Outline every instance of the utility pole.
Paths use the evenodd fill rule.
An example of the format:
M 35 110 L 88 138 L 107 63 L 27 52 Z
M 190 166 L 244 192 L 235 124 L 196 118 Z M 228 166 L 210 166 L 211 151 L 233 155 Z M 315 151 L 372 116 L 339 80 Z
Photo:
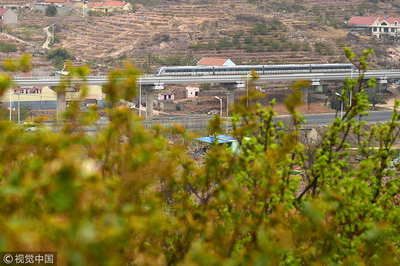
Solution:
M 12 100 L 11 93 L 11 89 L 12 89 L 10 85 L 10 92 L 9 96 L 10 100 L 10 122 L 12 121 L 12 111 L 11 110 L 12 110 L 11 106 Z
M 227 111 L 226 120 L 226 134 L 228 134 L 228 130 L 229 118 L 229 111 L 228 107 L 229 109 L 228 102 L 228 96 L 230 93 L 230 91 L 227 91 L 226 106 Z
M 18 93 L 18 126 L 20 123 L 20 90 Z
M 54 45 L 54 27 L 55 23 L 54 23 L 51 25 L 52 29 L 52 42 Z

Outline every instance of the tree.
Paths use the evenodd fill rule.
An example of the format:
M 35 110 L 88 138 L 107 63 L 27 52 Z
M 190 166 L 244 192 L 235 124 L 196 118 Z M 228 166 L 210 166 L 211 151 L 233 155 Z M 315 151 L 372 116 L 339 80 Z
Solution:
M 57 8 L 52 4 L 50 5 L 48 5 L 46 9 L 46 16 L 51 17 L 52 17 L 56 16 L 57 12 Z
M 127 109 L 118 107 L 119 99 L 132 99 L 136 93 L 136 77 L 140 74 L 128 63 L 124 69 L 112 71 L 104 90 L 113 108 L 108 110 L 109 123 L 94 135 L 86 134 L 85 129 L 96 121 L 98 115 L 94 108 L 82 114 L 73 104 L 64 115 L 65 122 L 59 131 L 38 130 L 33 134 L 26 134 L 5 120 L 0 123 L 0 222 L 0 250 L 36 250 L 57 251 L 58 260 L 67 265 L 172 265 L 195 264 L 218 265 L 226 264 L 243 265 L 312 265 L 354 264 L 398 265 L 399 239 L 399 194 L 400 180 L 395 172 L 387 167 L 396 153 L 392 147 L 399 133 L 399 114 L 395 108 L 392 119 L 388 123 L 375 126 L 367 133 L 355 118 L 360 114 L 365 115 L 369 106 L 362 82 L 367 56 L 374 51 L 367 50 L 360 57 L 360 77 L 356 80 L 347 79 L 341 94 L 347 103 L 346 92 L 351 88 L 353 100 L 342 119 L 338 118 L 329 126 L 321 142 L 317 145 L 313 162 L 300 176 L 295 169 L 301 170 L 305 163 L 304 145 L 299 141 L 301 122 L 305 119 L 295 110 L 301 103 L 301 87 L 309 86 L 309 82 L 299 81 L 291 86 L 293 91 L 285 101 L 290 117 L 290 128 L 282 131 L 283 123 L 275 120 L 273 107 L 263 109 L 257 101 L 261 95 L 254 89 L 249 89 L 249 98 L 243 97 L 232 109 L 232 134 L 238 141 L 239 150 L 235 151 L 223 145 L 213 144 L 201 162 L 192 159 L 186 149 L 193 136 L 178 124 L 166 130 L 157 126 L 145 130 L 142 121 Z M 352 133 L 365 138 L 354 148 L 366 158 L 357 165 L 351 166 L 348 137 Z M 87 67 L 74 68 L 69 66 L 71 77 L 67 78 L 58 89 L 66 89 L 72 77 L 76 80 L 90 73 Z M 220 117 L 216 116 L 209 124 L 208 133 L 212 135 L 220 134 L 222 130 Z M 0 93 L 10 85 L 9 79 L 4 78 L 0 80 Z M 347 58 L 354 61 L 354 54 L 345 48 Z M 86 87 L 81 84 L 82 98 Z M 378 143 L 371 147 L 370 141 Z
M 371 87 L 370 89 L 369 87 L 367 91 L 366 91 L 368 98 L 369 103 L 373 104 L 372 105 L 372 109 L 375 110 L 376 103 L 377 104 L 384 103 L 382 96 L 382 94 L 379 94 L 376 87 Z
M 70 53 L 64 48 L 63 47 L 59 47 L 59 48 L 48 50 L 46 56 L 47 59 L 52 60 L 54 66 L 59 69 L 62 69 L 66 60 L 70 59 L 71 57 Z

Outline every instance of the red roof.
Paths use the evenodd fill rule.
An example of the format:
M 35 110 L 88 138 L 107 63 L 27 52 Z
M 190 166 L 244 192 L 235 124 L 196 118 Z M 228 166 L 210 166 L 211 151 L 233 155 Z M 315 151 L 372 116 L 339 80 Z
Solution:
M 0 9 L 0 15 L 4 15 L 9 9 Z
M 122 7 L 126 5 L 127 4 L 126 2 L 118 1 L 107 1 L 103 3 L 102 6 L 115 7 Z
M 371 17 L 353 17 L 348 23 L 348 24 L 361 25 L 372 25 L 375 21 L 379 19 L 379 17 L 369 18 Z
M 99 7 L 102 5 L 99 3 L 92 3 L 88 4 L 89 9 L 90 8 L 95 7 Z
M 386 20 L 388 24 L 394 24 L 396 20 L 399 24 L 400 23 L 400 19 L 398 18 L 381 17 L 377 19 L 379 20 L 377 21 L 381 22 L 385 20 L 385 22 Z
M 373 18 L 367 17 L 353 17 L 348 23 L 348 24 L 359 25 L 371 25 L 375 22 L 378 21 L 380 22 L 387 21 L 388 24 L 393 24 L 397 21 L 400 25 L 400 18 L 381 17 L 371 17 Z
M 213 58 L 209 58 L 203 57 L 197 64 L 197 65 L 201 65 L 218 66 L 223 66 L 224 62 L 225 63 L 230 59 Z

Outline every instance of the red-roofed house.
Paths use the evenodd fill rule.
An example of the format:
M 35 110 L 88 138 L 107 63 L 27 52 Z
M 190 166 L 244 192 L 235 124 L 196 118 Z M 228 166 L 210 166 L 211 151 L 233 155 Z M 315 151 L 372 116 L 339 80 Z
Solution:
M 84 8 L 97 8 L 101 7 L 101 4 L 99 3 L 90 3 L 87 5 L 88 6 Z
M 87 8 L 92 9 L 98 10 L 102 11 L 106 13 L 110 11 L 111 12 L 117 10 L 132 10 L 132 5 L 129 3 L 121 1 L 105 1 L 104 3 L 100 4 L 91 4 L 87 5 Z
M 353 17 L 348 23 L 349 26 L 360 27 L 370 28 L 374 22 L 379 18 L 377 17 L 372 18 L 368 17 Z
M 230 59 L 212 58 L 203 57 L 197 64 L 197 66 L 235 66 L 235 63 L 230 60 Z
M 121 1 L 106 1 L 102 4 L 102 8 L 107 10 L 106 11 L 122 10 L 132 10 L 132 5 L 129 3 Z
M 386 36 L 395 38 L 399 36 L 400 32 L 400 27 L 399 22 L 400 24 L 400 18 L 392 18 L 387 17 L 383 18 L 378 18 L 372 25 L 372 36 L 374 36 L 378 38 L 385 38 Z
M 10 9 L 0 9 L 0 24 L 7 25 L 12 24 L 16 24 L 17 22 L 17 18 L 18 16 L 15 12 Z
M 400 18 L 378 17 L 371 18 L 365 17 L 356 17 L 351 19 L 348 23 L 349 26 L 368 28 L 371 28 L 372 36 L 379 38 L 391 37 L 395 38 L 400 36 Z

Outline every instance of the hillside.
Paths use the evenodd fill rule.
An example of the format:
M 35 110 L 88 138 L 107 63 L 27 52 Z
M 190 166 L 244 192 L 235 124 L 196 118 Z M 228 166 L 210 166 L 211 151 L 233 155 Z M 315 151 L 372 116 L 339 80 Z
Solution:
M 149 73 L 154 73 L 157 67 L 163 65 L 180 65 L 193 64 L 205 56 L 229 58 L 238 64 L 260 64 L 346 62 L 341 48 L 345 45 L 359 53 L 364 49 L 375 48 L 376 54 L 371 61 L 372 67 L 397 66 L 400 52 L 399 44 L 389 41 L 373 40 L 368 34 L 345 29 L 345 22 L 353 16 L 365 15 L 396 16 L 399 10 L 399 5 L 395 3 L 383 2 L 372 3 L 368 1 L 304 1 L 300 3 L 295 1 L 278 2 L 260 1 L 255 5 L 243 0 L 219 1 L 172 1 L 162 2 L 152 1 L 136 12 L 116 13 L 98 17 L 87 14 L 83 19 L 81 8 L 71 11 L 59 10 L 57 17 L 46 17 L 38 10 L 16 10 L 19 14 L 19 25 L 15 28 L 6 28 L 5 31 L 37 46 L 41 46 L 46 38 L 43 28 L 55 22 L 55 42 L 52 48 L 63 47 L 73 53 L 76 63 L 86 62 L 98 73 L 105 73 L 119 64 L 122 59 L 128 59 L 135 62 L 136 66 Z M 36 60 L 36 64 L 41 67 L 50 65 L 46 60 Z M 14 40 L 1 36 L 0 41 L 14 43 Z M 25 46 L 22 51 L 27 50 L 27 46 L 16 42 L 17 47 Z M 34 50 L 38 59 L 43 57 L 41 53 Z

